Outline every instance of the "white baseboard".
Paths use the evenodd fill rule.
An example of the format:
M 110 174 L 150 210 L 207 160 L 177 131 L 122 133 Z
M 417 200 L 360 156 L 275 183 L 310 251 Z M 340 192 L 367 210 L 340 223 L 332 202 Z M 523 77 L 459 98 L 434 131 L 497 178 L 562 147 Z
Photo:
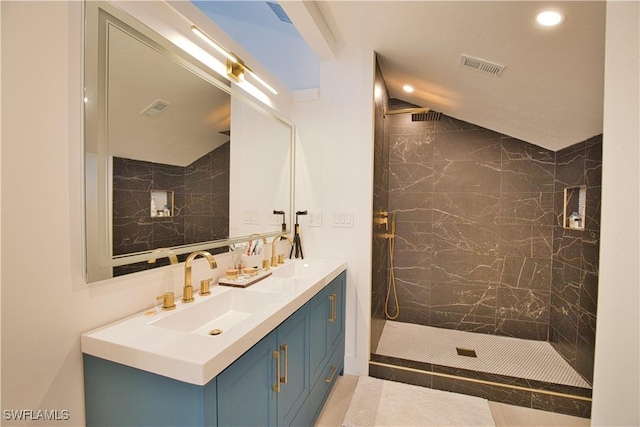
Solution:
M 345 355 L 345 360 L 344 373 L 348 375 L 364 376 L 368 376 L 369 368 L 368 359 L 363 359 L 348 355 Z

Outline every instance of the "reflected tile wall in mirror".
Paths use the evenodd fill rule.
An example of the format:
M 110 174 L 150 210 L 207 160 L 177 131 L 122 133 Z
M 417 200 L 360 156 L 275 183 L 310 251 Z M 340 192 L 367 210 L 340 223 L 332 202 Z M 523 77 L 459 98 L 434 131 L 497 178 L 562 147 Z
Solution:
M 227 238 L 229 234 L 229 143 L 226 143 L 197 160 L 187 167 L 182 167 L 114 157 L 113 162 L 113 254 L 117 255 Z M 151 190 L 174 191 L 174 215 L 170 217 L 150 217 L 150 196 Z M 156 264 L 138 263 L 132 268 L 137 271 L 167 264 L 158 260 Z M 131 268 L 115 267 L 114 276 L 131 272 Z

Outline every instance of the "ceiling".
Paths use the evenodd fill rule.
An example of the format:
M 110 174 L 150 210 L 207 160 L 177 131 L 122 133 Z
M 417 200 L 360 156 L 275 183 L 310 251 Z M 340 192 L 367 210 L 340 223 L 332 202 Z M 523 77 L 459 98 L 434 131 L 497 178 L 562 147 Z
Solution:
M 112 28 L 109 33 L 108 106 L 108 117 L 109 153 L 114 156 L 151 162 L 185 167 L 230 140 L 227 132 L 230 128 L 230 95 L 144 43 L 117 28 Z M 171 104 L 161 115 L 150 117 L 141 113 L 158 100 Z
M 605 1 L 569 1 L 565 2 L 529 1 L 327 1 L 303 2 L 317 10 L 314 25 L 298 17 L 293 7 L 297 2 L 282 1 L 282 6 L 312 49 L 326 60 L 326 47 L 334 42 L 333 54 L 337 54 L 344 45 L 372 48 L 377 53 L 382 72 L 391 96 L 555 151 L 602 133 L 604 72 Z M 506 66 L 500 78 L 459 65 L 462 53 Z M 553 6 L 566 14 L 566 21 L 558 27 L 545 28 L 535 22 L 535 13 L 547 6 Z M 318 41 L 318 28 L 327 28 L 325 40 Z M 402 91 L 403 84 L 411 84 L 416 90 L 410 94 Z

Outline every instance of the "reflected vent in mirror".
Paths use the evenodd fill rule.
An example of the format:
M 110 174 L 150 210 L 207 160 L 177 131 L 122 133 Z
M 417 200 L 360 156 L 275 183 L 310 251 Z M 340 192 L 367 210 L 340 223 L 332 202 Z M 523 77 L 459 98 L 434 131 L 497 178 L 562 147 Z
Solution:
M 170 108 L 172 104 L 162 100 L 158 99 L 155 101 L 139 114 L 146 116 L 150 118 L 155 118 Z

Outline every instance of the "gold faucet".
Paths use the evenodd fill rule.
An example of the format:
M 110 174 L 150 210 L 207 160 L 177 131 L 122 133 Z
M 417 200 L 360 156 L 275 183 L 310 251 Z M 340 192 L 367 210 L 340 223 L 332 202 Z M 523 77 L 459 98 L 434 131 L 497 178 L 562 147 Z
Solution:
M 170 264 L 176 264 L 178 263 L 178 259 L 174 252 L 174 251 L 171 250 L 167 248 L 159 248 L 152 251 L 152 254 L 162 254 L 166 253 L 166 255 L 159 256 L 161 257 L 165 256 L 170 260 Z M 148 264 L 152 264 L 156 262 L 156 257 L 154 257 L 148 260 Z
M 271 266 L 274 267 L 278 265 L 279 262 L 280 264 L 284 263 L 283 257 L 279 259 L 277 258 L 276 251 L 276 245 L 278 241 L 282 238 L 286 238 L 289 242 L 292 247 L 294 246 L 292 239 L 284 233 L 281 233 L 274 238 L 272 242 L 271 259 Z
M 183 296 L 182 300 L 186 303 L 194 301 L 193 292 L 191 273 L 193 260 L 199 255 L 204 257 L 208 260 L 211 269 L 217 268 L 217 264 L 213 256 L 209 252 L 203 251 L 197 251 L 190 254 L 187 258 L 185 262 L 185 281 L 183 291 Z

